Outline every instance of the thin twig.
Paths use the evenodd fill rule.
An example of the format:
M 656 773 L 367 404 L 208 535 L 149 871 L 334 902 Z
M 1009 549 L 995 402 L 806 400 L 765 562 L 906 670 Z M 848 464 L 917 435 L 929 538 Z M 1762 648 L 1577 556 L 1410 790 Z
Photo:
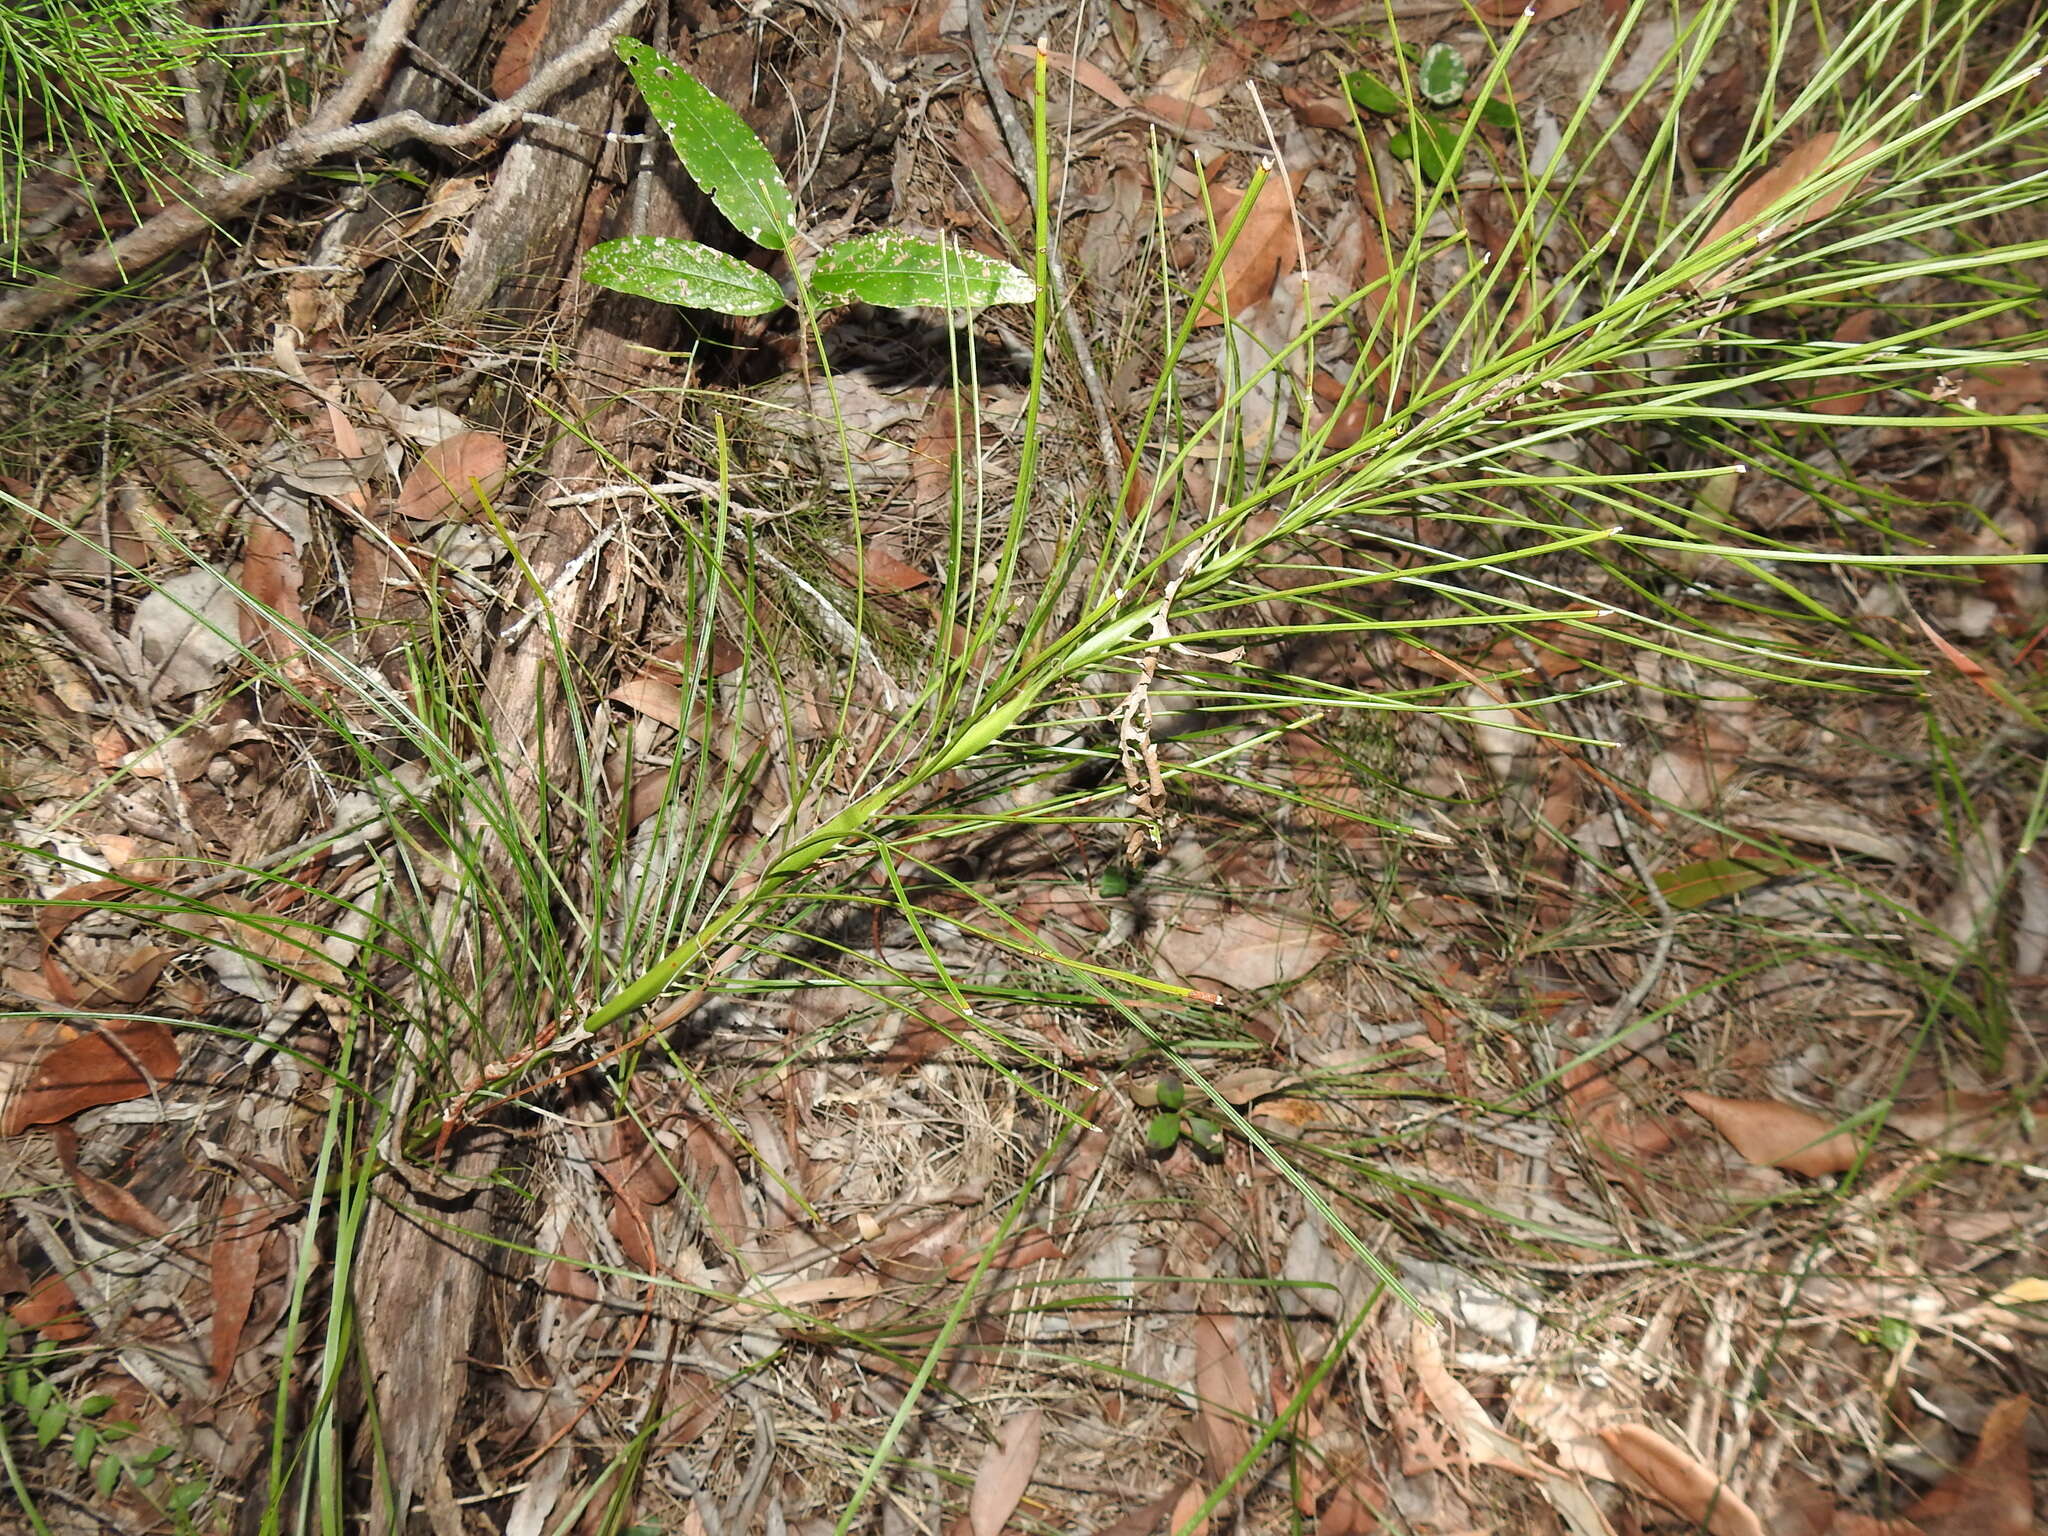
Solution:
M 1078 313 L 1074 305 L 1056 237 L 1047 242 L 1047 269 L 1052 289 L 1051 302 L 1058 311 L 1094 414 L 1106 471 L 1121 476 L 1124 466 L 1104 387 Z M 977 67 L 1020 180 L 1034 201 L 1051 193 L 1038 187 L 1032 140 L 1019 121 L 999 69 L 996 49 L 981 11 L 982 0 L 967 0 L 966 11 L 969 36 Z
M 411 109 L 356 124 L 354 117 L 384 81 L 404 47 L 420 0 L 390 0 L 346 78 L 305 123 L 243 166 L 206 182 L 184 203 L 168 207 L 115 241 L 69 260 L 44 280 L 0 299 L 0 333 L 20 333 L 38 325 L 92 294 L 106 291 L 200 239 L 249 204 L 286 186 L 303 170 L 333 157 L 389 147 L 406 139 L 457 151 L 488 141 L 523 122 L 527 113 L 575 82 L 610 52 L 612 42 L 645 5 L 647 0 L 625 0 L 580 41 L 536 73 L 526 86 L 462 124 L 438 124 Z

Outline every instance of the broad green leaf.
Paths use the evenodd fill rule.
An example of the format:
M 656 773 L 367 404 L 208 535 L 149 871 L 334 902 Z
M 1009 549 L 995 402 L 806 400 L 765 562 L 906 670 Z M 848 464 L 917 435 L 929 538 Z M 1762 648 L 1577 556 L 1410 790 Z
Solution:
M 99 1438 L 95 1430 L 89 1425 L 80 1425 L 74 1437 L 71 1448 L 72 1459 L 80 1473 L 87 1470 L 99 1448 Z
M 1185 1090 L 1178 1078 L 1170 1074 L 1160 1075 L 1155 1084 L 1155 1102 L 1161 1110 L 1178 1111 L 1185 1105 Z
M 1202 1115 L 1188 1115 L 1185 1120 L 1185 1128 L 1188 1136 L 1202 1153 L 1213 1155 L 1220 1154 L 1224 1147 L 1224 1137 L 1220 1127 Z
M 86 1398 L 77 1404 L 74 1410 L 79 1417 L 94 1418 L 106 1413 L 114 1404 L 116 1400 L 111 1394 L 96 1394 Z
M 1423 54 L 1418 71 L 1418 86 L 1424 98 L 1436 106 L 1451 106 L 1462 100 L 1469 80 L 1468 69 L 1459 53 L 1447 44 L 1439 43 L 1430 46 Z
M 698 243 L 662 237 L 628 237 L 600 243 L 585 255 L 582 274 L 587 282 L 644 298 L 732 315 L 760 315 L 781 307 L 785 300 L 779 284 L 765 274 L 735 258 Z
M 1019 270 L 970 250 L 884 231 L 842 242 L 824 251 L 814 267 L 809 285 L 814 295 L 829 300 L 857 300 L 890 307 L 980 308 L 997 304 L 1032 302 L 1037 292 L 1031 279 Z
M 68 1406 L 60 1400 L 53 1400 L 42 1407 L 33 1417 L 37 1449 L 46 1449 L 61 1435 L 69 1420 Z
M 1343 82 L 1348 94 L 1360 109 L 1382 115 L 1399 115 L 1405 112 L 1406 106 L 1399 94 L 1364 69 L 1344 73 Z
M 1181 1129 L 1181 1118 L 1177 1113 L 1165 1112 L 1153 1116 L 1147 1126 L 1145 1136 L 1147 1145 L 1151 1150 L 1164 1153 L 1171 1150 L 1179 1140 Z
M 1395 155 L 1414 159 L 1423 177 L 1430 182 L 1441 182 L 1452 174 L 1456 163 L 1454 153 L 1458 136 L 1457 126 L 1425 114 L 1412 119 L 1408 128 L 1390 138 L 1389 147 Z
M 1518 119 L 1514 106 L 1504 98 L 1493 97 L 1479 104 L 1476 114 L 1482 123 L 1488 126 L 1510 130 L 1516 127 Z
M 699 83 L 682 66 L 639 41 L 621 37 L 615 46 L 655 118 L 668 134 L 689 175 L 736 228 L 758 243 L 778 250 L 787 247 L 797 224 L 793 200 L 771 153 L 735 110 Z
M 93 1482 L 97 1493 L 102 1500 L 110 1498 L 123 1470 L 122 1462 L 113 1457 L 109 1457 L 102 1461 L 93 1473 Z

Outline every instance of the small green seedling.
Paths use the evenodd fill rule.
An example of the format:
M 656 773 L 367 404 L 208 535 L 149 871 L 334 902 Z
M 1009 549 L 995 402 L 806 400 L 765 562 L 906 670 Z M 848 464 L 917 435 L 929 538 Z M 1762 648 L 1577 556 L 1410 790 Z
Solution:
M 760 246 L 784 251 L 798 235 L 795 203 L 768 149 L 737 112 L 675 63 L 642 42 L 622 38 L 615 45 L 652 113 L 673 142 L 686 171 L 736 229 Z M 1032 279 L 1015 268 L 970 250 L 884 231 L 839 242 L 822 251 L 805 285 L 811 297 L 828 304 L 858 300 L 884 306 L 971 310 L 997 304 L 1033 302 L 1037 293 Z M 786 303 L 782 285 L 751 264 L 695 241 L 634 235 L 601 243 L 586 253 L 582 275 L 591 283 L 640 297 L 737 316 L 768 313 Z
M 1413 76 L 1418 102 L 1414 102 L 1364 69 L 1347 72 L 1343 78 L 1347 93 L 1360 110 L 1373 115 L 1407 121 L 1390 137 L 1389 148 L 1397 155 L 1414 161 L 1425 179 L 1434 184 L 1450 179 L 1458 168 L 1458 144 L 1467 116 L 1475 116 L 1486 126 L 1512 130 L 1518 122 L 1514 108 L 1507 100 L 1495 96 L 1479 103 L 1470 113 L 1460 110 L 1471 82 L 1469 69 L 1460 54 L 1446 43 L 1435 43 L 1422 52 Z
M 1147 1124 L 1146 1141 L 1149 1149 L 1162 1156 L 1171 1152 L 1184 1136 L 1205 1158 L 1220 1158 L 1225 1144 L 1222 1129 L 1207 1117 L 1187 1110 L 1185 1088 L 1176 1076 L 1163 1074 L 1135 1096 L 1142 1105 L 1148 1099 L 1155 1111 Z

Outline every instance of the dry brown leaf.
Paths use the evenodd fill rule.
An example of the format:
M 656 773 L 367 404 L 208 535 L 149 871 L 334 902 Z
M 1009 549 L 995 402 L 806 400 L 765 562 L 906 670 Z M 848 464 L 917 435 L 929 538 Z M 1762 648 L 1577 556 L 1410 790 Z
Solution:
M 744 1180 L 736 1162 L 712 1123 L 694 1116 L 685 1116 L 680 1164 L 689 1171 L 697 1188 L 699 1212 L 710 1236 L 729 1252 L 736 1252 L 750 1236 L 753 1226 L 745 1196 Z
M 862 550 L 857 572 L 849 555 L 834 556 L 830 562 L 837 573 L 850 584 L 858 584 L 872 592 L 899 593 L 912 591 L 931 583 L 930 575 L 905 561 L 888 540 L 877 538 L 869 541 Z
M 1129 95 L 1098 66 L 1089 61 L 1064 52 L 1047 50 L 1046 57 L 1049 67 L 1061 70 L 1119 110 L 1129 111 L 1134 105 Z M 1012 44 L 1007 50 L 1011 55 L 1035 62 L 1038 50 L 1022 44 Z
M 1035 1472 L 1040 1452 L 1042 1412 L 1033 1408 L 1012 1417 L 1001 1429 L 999 1441 L 985 1452 L 976 1475 L 969 1503 L 969 1522 L 973 1536 L 999 1536 L 1016 1509 Z
M 64 1277 L 52 1274 L 36 1284 L 24 1299 L 9 1310 L 9 1317 L 18 1329 L 37 1331 L 43 1339 L 58 1342 L 70 1342 L 89 1337 L 93 1330 Z
M 1128 1511 L 1110 1523 L 1097 1528 L 1092 1536 L 1150 1536 L 1161 1529 L 1169 1514 L 1183 1508 L 1182 1502 L 1191 1490 L 1194 1495 L 1193 1501 L 1184 1505 L 1187 1516 L 1200 1505 L 1203 1495 L 1198 1483 L 1168 1485 L 1166 1490 L 1148 1503 Z M 1185 1519 L 1178 1519 L 1164 1525 L 1166 1531 L 1179 1533 Z
M 1417 1320 L 1410 1322 L 1409 1362 L 1417 1381 L 1443 1425 L 1449 1428 L 1466 1459 L 1475 1464 L 1487 1464 L 1542 1480 L 1552 1472 L 1517 1439 L 1500 1428 L 1470 1391 L 1451 1375 L 1444 1361 L 1440 1333 L 1433 1323 Z
M 1227 909 L 1219 897 L 1192 896 L 1171 916 L 1174 925 L 1161 934 L 1154 946 L 1160 961 L 1184 981 L 1208 980 L 1243 992 L 1299 980 L 1338 945 L 1337 935 L 1315 923 L 1283 914 Z
M 1639 1490 L 1666 1504 L 1695 1525 L 1703 1525 L 1716 1536 L 1764 1536 L 1764 1528 L 1756 1513 L 1717 1476 L 1687 1451 L 1642 1425 L 1624 1424 L 1599 1430 L 1600 1437 Z
M 396 510 L 400 515 L 416 521 L 474 517 L 502 488 L 508 476 L 509 453 L 504 441 L 493 433 L 472 430 L 449 437 L 423 452 L 401 485 Z
M 1044 1229 L 1034 1227 L 1003 1240 L 989 1256 L 985 1266 L 982 1258 L 986 1243 L 963 1244 L 945 1251 L 947 1279 L 957 1282 L 965 1281 L 979 1269 L 1011 1270 L 1063 1256 L 1063 1252 Z
M 1002 223 L 1012 227 L 1020 226 L 1031 214 L 1031 200 L 1005 150 L 993 114 L 978 95 L 969 98 L 962 109 L 961 123 L 954 133 L 953 144 L 959 164 L 986 193 Z
M 529 81 L 533 61 L 551 21 L 553 0 L 538 0 L 509 31 L 493 68 L 490 90 L 501 100 L 512 95 Z
M 879 1293 L 881 1286 L 879 1276 L 852 1274 L 786 1282 L 778 1286 L 755 1287 L 718 1315 L 720 1322 L 773 1312 L 777 1314 L 844 1302 L 868 1299 Z
M 1210 1522 L 1205 1516 L 1198 1523 L 1195 1516 L 1207 1499 L 1207 1492 L 1199 1482 L 1190 1482 L 1180 1493 L 1174 1504 L 1165 1528 L 1175 1536 L 1208 1536 Z
M 1959 398 L 1985 413 L 1995 415 L 2019 414 L 2048 401 L 2048 369 L 2037 363 L 1986 364 L 1967 370 L 1958 377 Z
M 224 1198 L 210 1254 L 210 1278 L 214 1306 L 209 1340 L 212 1381 L 217 1392 L 225 1386 L 239 1354 L 242 1336 L 252 1308 L 264 1238 L 271 1223 L 244 1191 L 231 1189 Z
M 1882 385 L 1858 388 L 1864 381 L 1852 375 L 1829 375 L 1810 384 L 1798 386 L 1795 395 L 1809 410 L 1821 414 L 1846 416 L 1859 414 Z M 1853 345 L 1869 343 L 1882 316 L 1879 311 L 1866 309 L 1851 315 L 1837 327 L 1831 338 L 1833 342 Z
M 1833 1130 L 1829 1122 L 1808 1111 L 1774 1101 L 1729 1099 L 1688 1091 L 1680 1095 L 1689 1106 L 1709 1121 L 1745 1160 L 1757 1166 L 1779 1168 L 1811 1177 L 1840 1173 L 1855 1165 L 1861 1148 L 1857 1137 Z
M 78 1192 L 94 1210 L 110 1221 L 153 1238 L 164 1239 L 173 1230 L 166 1222 L 131 1192 L 119 1185 L 87 1173 L 78 1163 L 76 1133 L 68 1124 L 52 1126 L 51 1136 L 60 1164 Z
M 643 673 L 617 686 L 607 697 L 612 701 L 674 729 L 680 729 L 683 718 L 683 689 L 672 678 Z
M 546 1293 L 587 1305 L 599 1300 L 601 1293 L 597 1278 L 589 1268 L 590 1250 L 580 1231 L 572 1224 L 561 1234 L 560 1255 L 550 1263 L 544 1283 Z
M 1301 175 L 1288 180 L 1275 176 L 1264 183 L 1233 244 L 1222 259 L 1220 273 L 1198 325 L 1219 325 L 1266 300 L 1284 271 L 1290 270 L 1298 250 L 1292 192 L 1300 186 Z M 1228 231 L 1244 195 L 1227 189 L 1216 193 L 1215 216 L 1219 238 Z
M 1143 96 L 1137 103 L 1138 108 L 1180 132 L 1209 132 L 1217 126 L 1217 119 L 1207 107 L 1168 92 L 1154 91 Z
M 2035 1525 L 2025 1432 L 2032 1405 L 2027 1397 L 2014 1397 L 1997 1404 L 1985 1421 L 1979 1439 L 1966 1461 L 1906 1512 L 1928 1536 L 2033 1536 Z
M 1898 1107 L 1887 1116 L 1886 1125 L 1917 1142 L 1952 1154 L 1998 1158 L 2020 1155 L 2034 1145 L 2048 1146 L 2048 1099 L 2033 1104 L 2030 1114 L 2037 1128 L 2031 1143 L 2015 1097 L 2008 1094 L 1955 1092 L 1938 1101 Z
M 1195 1359 L 1194 1387 L 1198 1398 L 1198 1420 L 1208 1468 L 1214 1480 L 1222 1480 L 1247 1455 L 1254 1437 L 1250 1426 L 1259 1405 L 1236 1341 L 1236 1320 L 1228 1315 L 1203 1312 L 1194 1319 Z
M 268 517 L 253 516 L 243 546 L 242 587 L 247 599 L 241 606 L 239 634 L 244 643 L 266 659 L 279 663 L 297 655 L 300 647 L 290 630 L 304 628 L 306 618 L 300 597 L 304 571 L 293 537 Z
M 144 1097 L 176 1072 L 181 1057 L 169 1028 L 157 1020 L 99 1020 L 84 1030 L 48 1019 L 18 1017 L 0 1022 L 0 1136 L 17 1135 L 33 1126 L 59 1123 L 87 1109 Z
M 1814 135 L 1789 151 L 1773 167 L 1754 178 L 1732 201 L 1698 244 L 1703 250 L 1735 231 L 1757 224 L 1757 233 L 1790 231 L 1828 216 L 1862 184 L 1860 178 L 1845 178 L 1823 194 L 1801 201 L 1800 190 L 1843 162 L 1865 159 L 1879 146 L 1870 140 L 1843 157 L 1835 153 L 1841 135 L 1830 131 Z M 1706 293 L 1724 284 L 1743 263 L 1739 255 L 1722 267 L 1697 279 L 1694 287 Z

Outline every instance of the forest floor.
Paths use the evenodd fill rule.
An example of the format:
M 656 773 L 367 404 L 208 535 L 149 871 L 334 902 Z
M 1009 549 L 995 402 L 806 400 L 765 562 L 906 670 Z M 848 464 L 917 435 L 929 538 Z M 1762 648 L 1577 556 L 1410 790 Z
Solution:
M 1278 536 L 1204 609 L 1205 509 L 1243 506 L 1232 539 L 1326 493 L 1353 443 L 1390 454 L 1454 408 L 1476 271 L 1517 273 L 1484 343 L 1501 356 L 1563 315 L 1572 252 L 1821 153 L 1805 130 L 1742 159 L 1864 6 L 1474 5 L 1088 0 L 970 18 L 942 0 L 662 1 L 629 22 L 737 108 L 776 156 L 813 231 L 939 234 L 1032 267 L 1034 72 L 1043 56 L 1059 314 L 998 306 L 957 332 L 929 311 L 712 319 L 597 290 L 573 274 L 603 235 L 685 233 L 750 255 L 650 127 L 606 46 L 532 118 L 439 152 L 399 137 L 292 172 L 114 297 L 43 313 L 0 375 L 0 468 L 13 534 L 0 621 L 9 920 L 0 934 L 0 1248 L 8 1530 L 992 1535 L 1686 1530 L 2030 1536 L 2048 1382 L 2048 593 L 2035 566 L 2048 474 L 2042 209 L 1999 213 L 1997 273 L 1814 301 L 1694 357 L 1643 350 L 1571 419 L 1455 512 L 1457 455 Z M 612 22 L 591 0 L 428 4 L 362 110 L 458 122 Z M 993 651 L 1058 658 L 1064 592 L 1125 600 L 1085 540 L 1139 562 L 1183 537 L 1153 649 L 1063 671 L 992 756 L 940 752 Z M 347 9 L 209 82 L 255 156 L 376 49 L 376 12 Z M 49 271 L 163 215 L 52 179 L 23 188 L 20 254 Z M 1960 363 L 1756 378 L 1772 356 L 1840 354 L 1969 307 L 1946 335 Z M 1551 154 L 1583 118 L 1605 136 L 1538 236 L 1508 149 Z M 1505 562 L 1491 540 L 1583 486 L 1585 530 Z M 1501 101 L 1435 194 L 1411 152 L 1491 96 Z M 1372 295 L 1310 363 L 1259 374 L 1337 294 Z M 1668 544 L 1593 549 L 1635 486 L 1673 519 Z M 1469 100 L 1375 108 L 1441 43 Z M 2042 33 L 2033 7 L 1978 6 L 1980 67 Z M 1132 453 L 1163 418 L 1227 420 L 1197 451 Z M 890 785 L 888 831 L 807 840 Z M 960 626 L 996 590 L 1043 618 Z M 1706 11 L 1718 19 L 1686 72 L 1663 67 Z M 1207 269 L 1222 280 L 1208 313 L 1173 311 Z M 2017 177 L 2048 147 L 2038 126 L 2009 145 Z

